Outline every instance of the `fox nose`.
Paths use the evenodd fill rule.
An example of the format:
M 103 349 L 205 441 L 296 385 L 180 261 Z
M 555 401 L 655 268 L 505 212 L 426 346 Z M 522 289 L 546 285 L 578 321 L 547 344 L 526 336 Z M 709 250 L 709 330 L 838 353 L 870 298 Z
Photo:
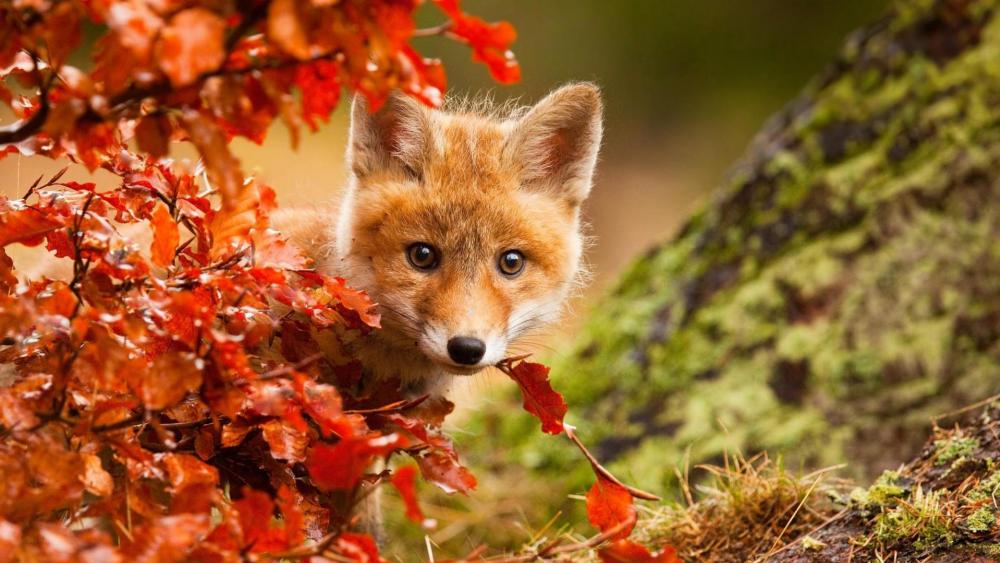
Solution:
M 451 338 L 447 344 L 447 350 L 449 355 L 452 360 L 459 364 L 466 365 L 475 365 L 483 358 L 486 348 L 485 344 L 482 340 L 471 337 L 460 336 Z

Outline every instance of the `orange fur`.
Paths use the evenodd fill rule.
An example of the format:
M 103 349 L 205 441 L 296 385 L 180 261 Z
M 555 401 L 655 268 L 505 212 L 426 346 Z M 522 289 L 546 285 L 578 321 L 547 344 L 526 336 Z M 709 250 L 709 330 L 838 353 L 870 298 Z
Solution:
M 579 276 L 583 239 L 580 230 L 579 208 L 590 189 L 601 136 L 601 103 L 597 88 L 590 84 L 571 84 L 555 91 L 531 109 L 499 117 L 476 112 L 430 110 L 403 96 L 393 96 L 381 110 L 371 115 L 359 99 L 354 102 L 348 156 L 352 175 L 342 200 L 336 204 L 281 212 L 275 218 L 276 225 L 315 260 L 320 270 L 347 278 L 351 283 L 368 291 L 381 308 L 384 327 L 352 350 L 375 378 L 400 376 L 412 392 L 423 393 L 447 383 L 450 374 L 473 374 L 505 357 L 509 344 L 556 318 Z M 448 358 L 447 341 L 458 336 L 478 338 L 486 343 L 485 355 L 476 365 L 460 365 Z M 406 256 L 408 246 L 421 241 L 437 249 L 440 263 L 432 272 L 413 268 Z M 503 276 L 497 265 L 503 251 L 518 250 L 525 256 L 525 269 L 515 277 Z

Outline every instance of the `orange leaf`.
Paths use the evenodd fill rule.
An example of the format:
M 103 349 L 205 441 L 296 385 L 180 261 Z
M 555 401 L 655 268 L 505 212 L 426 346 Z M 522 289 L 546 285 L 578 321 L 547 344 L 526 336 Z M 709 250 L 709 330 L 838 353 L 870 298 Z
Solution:
M 202 373 L 192 355 L 179 352 L 167 352 L 156 357 L 153 361 L 149 371 L 145 374 L 134 374 L 141 377 L 140 382 L 143 400 L 147 408 L 154 410 L 160 410 L 180 402 L 188 393 L 197 390 L 202 384 Z
M 343 554 L 348 560 L 360 563 L 380 563 L 386 560 L 379 556 L 377 544 L 371 537 L 366 535 L 351 533 L 344 533 L 336 540 L 335 545 L 339 553 Z
M 279 420 L 272 420 L 260 425 L 264 440 L 268 443 L 272 456 L 277 459 L 295 463 L 304 461 L 308 439 L 307 435 L 295 429 L 290 423 Z
M 173 261 L 180 236 L 178 226 L 165 204 L 156 206 L 152 214 L 151 221 L 153 232 L 153 237 L 151 249 L 151 257 L 154 264 L 161 267 L 168 267 Z
M 628 540 L 621 539 L 612 543 L 607 547 L 600 550 L 598 554 L 603 563 L 682 563 L 673 547 L 667 547 L 655 554 L 651 554 L 645 547 Z
M 303 16 L 300 12 L 297 0 L 274 0 L 269 6 L 268 12 L 267 31 L 268 37 L 284 51 L 301 60 L 310 59 L 311 51 L 310 42 L 306 28 L 303 22 Z
M 556 435 L 564 431 L 563 420 L 568 408 L 563 397 L 552 388 L 548 378 L 549 368 L 541 364 L 527 362 L 523 361 L 503 371 L 519 385 L 523 396 L 523 406 L 525 410 L 538 418 L 542 423 L 543 432 Z
M 221 194 L 224 212 L 233 212 L 244 204 L 247 192 L 251 192 L 252 208 L 256 208 L 258 191 L 244 185 L 244 179 L 240 164 L 230 151 L 226 134 L 209 116 L 192 109 L 186 109 L 181 116 L 181 122 L 191 141 L 198 150 L 204 162 L 208 176 L 214 188 Z M 255 215 L 252 224 L 257 220 Z
M 416 524 L 423 524 L 425 519 L 419 505 L 415 490 L 415 479 L 417 468 L 411 465 L 400 468 L 394 471 L 391 478 L 392 485 L 396 488 L 405 504 L 406 517 Z
M 158 58 L 160 67 L 174 86 L 185 86 L 197 80 L 201 75 L 218 69 L 225 59 L 224 40 L 226 25 L 223 19 L 209 10 L 202 8 L 190 8 L 179 12 L 173 16 L 167 26 L 162 30 L 158 44 Z
M 20 243 L 28 245 L 41 243 L 41 236 L 63 225 L 57 217 L 48 215 L 41 211 L 27 206 L 21 201 L 11 201 L 4 197 L 0 196 L 0 248 L 13 243 Z
M 632 522 L 615 535 L 619 539 L 628 537 L 634 525 L 636 517 L 636 510 L 633 504 L 633 498 L 630 492 L 619 484 L 613 482 L 598 474 L 597 480 L 586 495 L 586 503 L 588 519 L 594 526 L 604 532 L 628 522 Z
M 103 467 L 100 457 L 94 454 L 83 454 L 84 468 L 83 472 L 80 476 L 81 481 L 87 491 L 97 496 L 108 496 L 114 491 L 114 483 L 112 477 Z
M 426 480 L 432 482 L 448 495 L 457 492 L 466 493 L 477 486 L 477 479 L 469 470 L 460 464 L 455 456 L 442 451 L 432 451 L 416 458 L 422 474 Z
M 358 484 L 374 457 L 387 454 L 405 445 L 405 441 L 398 433 L 385 436 L 375 435 L 358 439 L 342 440 L 334 445 L 319 443 L 310 450 L 305 464 L 316 486 L 323 490 L 350 490 Z

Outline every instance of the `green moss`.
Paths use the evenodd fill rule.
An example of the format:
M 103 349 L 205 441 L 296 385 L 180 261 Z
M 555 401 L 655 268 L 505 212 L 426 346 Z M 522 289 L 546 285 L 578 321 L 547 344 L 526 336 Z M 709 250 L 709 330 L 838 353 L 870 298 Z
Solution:
M 966 495 L 967 500 L 973 503 L 988 502 L 992 502 L 998 493 L 1000 493 L 1000 471 L 994 471 L 978 483 L 976 487 Z
M 996 521 L 996 517 L 993 510 L 990 506 L 983 506 L 968 517 L 966 521 L 966 527 L 973 532 L 986 532 L 991 530 Z
M 800 544 L 804 550 L 809 551 L 821 551 L 827 547 L 828 545 L 821 541 L 815 539 L 809 536 L 805 536 L 800 540 Z
M 957 436 L 942 440 L 938 440 L 934 442 L 937 457 L 935 461 L 936 465 L 945 465 L 953 463 L 973 455 L 980 446 L 978 439 L 971 437 L 965 437 Z
M 919 487 L 908 503 L 898 505 L 892 508 L 883 510 L 875 519 L 873 535 L 876 540 L 883 545 L 893 545 L 903 541 L 910 542 L 918 549 L 922 550 L 951 545 L 957 537 L 950 520 L 945 511 L 940 491 L 925 492 Z
M 889 505 L 896 500 L 906 495 L 906 489 L 900 485 L 900 474 L 895 471 L 886 471 L 867 489 L 858 488 L 851 492 L 850 498 L 852 503 L 866 510 L 878 509 Z

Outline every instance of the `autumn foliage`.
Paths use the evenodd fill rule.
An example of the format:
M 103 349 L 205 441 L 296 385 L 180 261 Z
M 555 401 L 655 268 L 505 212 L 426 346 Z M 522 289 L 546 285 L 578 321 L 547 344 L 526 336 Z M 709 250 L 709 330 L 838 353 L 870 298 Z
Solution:
M 397 489 L 415 526 L 425 522 L 416 493 L 417 475 L 450 493 L 471 491 L 477 483 L 440 427 L 453 405 L 440 398 L 402 397 L 392 383 L 360 394 L 363 366 L 330 350 L 379 328 L 378 306 L 342 279 L 321 275 L 268 224 L 276 200 L 272 189 L 244 175 L 228 144 L 236 135 L 261 143 L 277 118 L 294 133 L 326 121 L 345 93 L 358 92 L 375 108 L 396 88 L 433 105 L 440 104 L 446 84 L 441 62 L 425 59 L 410 45 L 416 35 L 439 35 L 464 42 L 500 83 L 517 81 L 520 70 L 508 49 L 516 34 L 508 23 L 489 23 L 463 12 L 457 0 L 435 0 L 445 23 L 424 31 L 413 25 L 417 0 L 16 0 L 0 6 L 0 96 L 16 120 L 0 130 L 0 154 L 68 159 L 121 178 L 115 186 L 65 180 L 62 172 L 33 182 L 21 199 L 0 201 L 0 560 L 224 561 L 308 558 L 379 562 L 377 543 L 358 528 L 358 507 L 383 481 Z M 606 473 L 562 421 L 568 406 L 549 384 L 546 367 L 511 359 L 499 366 L 522 387 L 526 409 L 541 420 L 543 432 L 568 435 L 592 462 L 599 479 L 587 497 L 591 520 L 602 532 L 588 547 L 617 540 L 601 553 L 609 561 L 667 561 L 624 539 L 636 521 L 632 497 L 649 498 Z M 73 265 L 69 279 L 19 276 L 5 248 L 13 244 L 44 247 L 53 258 Z M 190 142 L 202 157 L 196 166 L 168 158 L 174 142 Z

